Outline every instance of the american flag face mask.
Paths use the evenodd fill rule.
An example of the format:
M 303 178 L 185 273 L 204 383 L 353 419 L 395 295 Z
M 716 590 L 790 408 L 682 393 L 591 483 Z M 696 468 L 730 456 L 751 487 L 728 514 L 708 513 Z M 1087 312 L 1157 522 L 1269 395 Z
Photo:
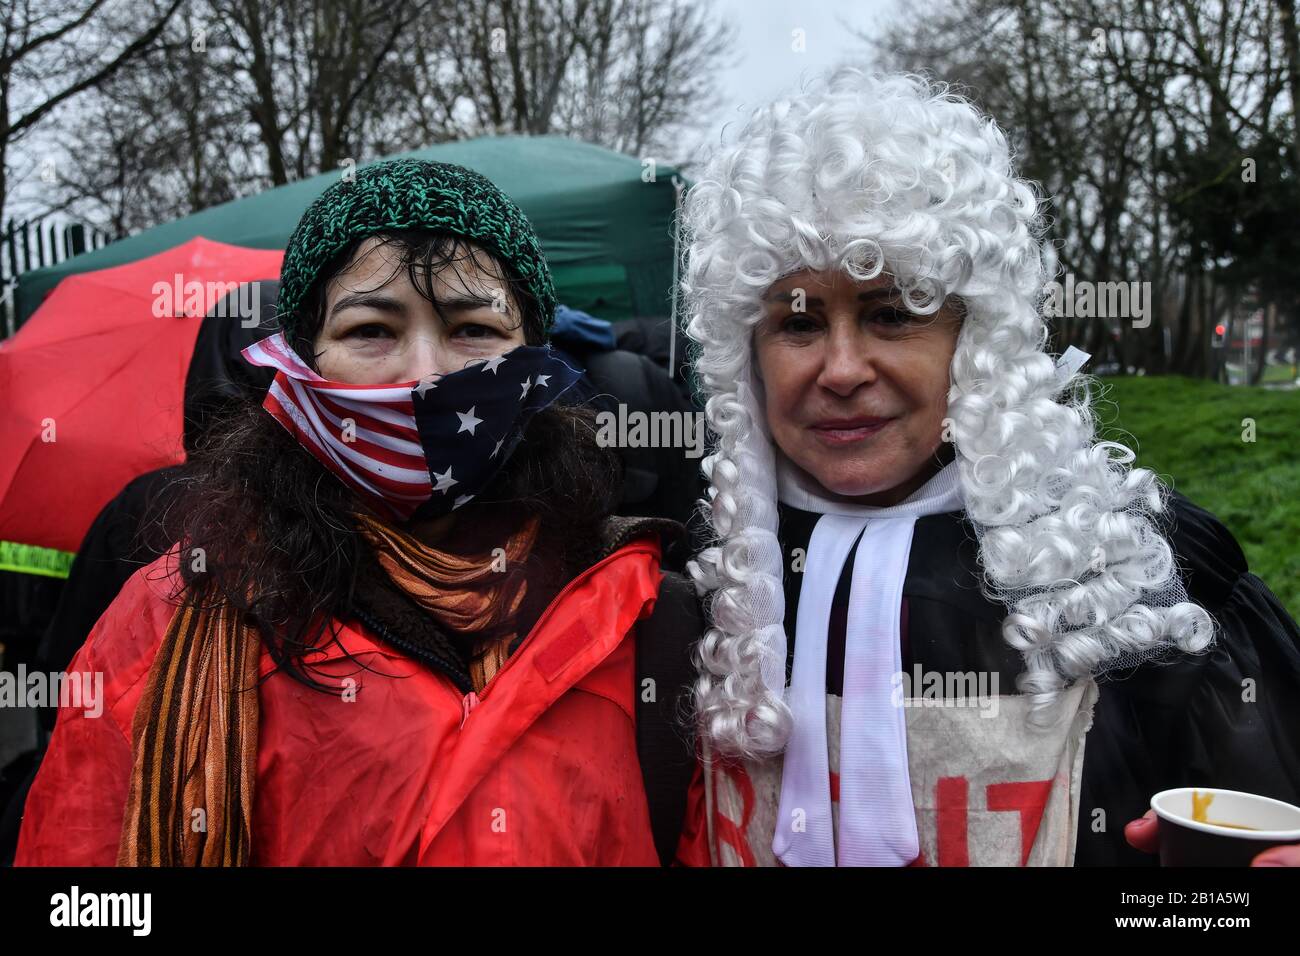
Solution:
M 241 354 L 252 364 L 278 370 L 262 406 L 328 469 L 380 514 L 403 523 L 415 515 L 437 517 L 464 505 L 481 493 L 513 452 L 529 420 L 577 382 L 581 374 L 556 357 L 549 347 L 520 346 L 504 354 L 440 377 L 391 385 L 359 385 L 326 380 L 304 363 L 280 332 L 244 349 Z

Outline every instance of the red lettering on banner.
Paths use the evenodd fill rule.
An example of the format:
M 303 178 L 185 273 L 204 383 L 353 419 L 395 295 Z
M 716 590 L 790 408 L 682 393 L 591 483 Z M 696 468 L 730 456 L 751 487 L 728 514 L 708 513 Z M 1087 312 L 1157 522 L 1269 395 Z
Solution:
M 969 803 L 969 782 L 966 777 L 939 777 L 936 787 L 937 866 L 969 867 L 968 821 Z M 986 806 L 989 811 L 1017 811 L 1020 815 L 1021 845 L 1021 865 L 1026 866 L 1054 781 L 1048 780 L 991 784 L 986 787 Z M 912 865 L 928 865 L 922 853 Z
M 937 865 L 941 867 L 969 867 L 967 831 L 968 782 L 965 777 L 940 777 L 936 785 L 937 819 Z
M 1021 866 L 1026 865 L 1053 783 L 1052 779 L 1038 781 L 990 784 L 986 789 L 986 801 L 989 811 L 1018 811 L 1020 815 L 1022 850 Z
M 742 766 L 727 761 L 719 761 L 716 779 L 720 787 L 724 778 L 731 781 L 742 801 L 742 817 L 738 825 L 715 807 L 714 824 L 716 838 L 719 844 L 729 845 L 740 858 L 740 865 L 744 867 L 755 867 L 756 863 L 748 841 L 748 829 L 755 805 L 755 795 L 752 782 Z

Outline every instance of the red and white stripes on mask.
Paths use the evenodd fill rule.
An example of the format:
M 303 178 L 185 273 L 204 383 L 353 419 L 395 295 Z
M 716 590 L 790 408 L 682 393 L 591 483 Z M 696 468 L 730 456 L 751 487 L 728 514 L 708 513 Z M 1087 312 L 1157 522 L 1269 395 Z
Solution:
M 263 406 L 327 468 L 381 515 L 406 522 L 419 510 L 430 516 L 448 512 L 474 499 L 507 460 L 531 415 L 550 404 L 579 379 L 580 374 L 555 357 L 549 348 L 521 346 L 508 353 L 435 379 L 383 385 L 364 385 L 329 381 L 310 369 L 280 332 L 243 350 L 243 356 L 253 364 L 278 370 Z

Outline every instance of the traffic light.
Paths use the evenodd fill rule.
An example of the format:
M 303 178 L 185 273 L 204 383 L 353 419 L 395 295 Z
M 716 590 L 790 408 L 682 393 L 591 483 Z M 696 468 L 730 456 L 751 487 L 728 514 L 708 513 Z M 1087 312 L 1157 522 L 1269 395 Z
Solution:
M 1225 324 L 1219 323 L 1214 328 L 1212 338 L 1212 348 L 1223 348 L 1226 342 L 1227 328 Z

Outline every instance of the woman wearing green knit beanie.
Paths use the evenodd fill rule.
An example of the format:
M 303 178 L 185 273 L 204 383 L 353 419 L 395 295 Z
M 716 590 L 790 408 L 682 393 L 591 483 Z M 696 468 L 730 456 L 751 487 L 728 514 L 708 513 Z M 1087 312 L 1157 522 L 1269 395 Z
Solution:
M 611 517 L 622 477 L 617 456 L 597 443 L 593 413 L 564 399 L 579 376 L 546 345 L 556 294 L 537 236 L 521 210 L 485 177 L 459 166 L 408 159 L 367 166 L 327 189 L 304 214 L 285 252 L 278 312 L 282 331 L 244 351 L 248 361 L 277 370 L 264 401 L 235 413 L 191 460 L 175 549 L 129 582 L 92 633 L 73 667 L 104 671 L 105 699 L 135 702 L 99 722 L 64 712 L 29 800 L 17 861 L 71 865 L 653 865 L 673 859 L 691 763 L 690 747 L 675 731 L 655 741 L 646 701 L 671 716 L 680 682 L 655 660 L 683 658 L 700 631 L 692 588 L 659 568 L 663 536 L 681 532 L 673 521 Z

